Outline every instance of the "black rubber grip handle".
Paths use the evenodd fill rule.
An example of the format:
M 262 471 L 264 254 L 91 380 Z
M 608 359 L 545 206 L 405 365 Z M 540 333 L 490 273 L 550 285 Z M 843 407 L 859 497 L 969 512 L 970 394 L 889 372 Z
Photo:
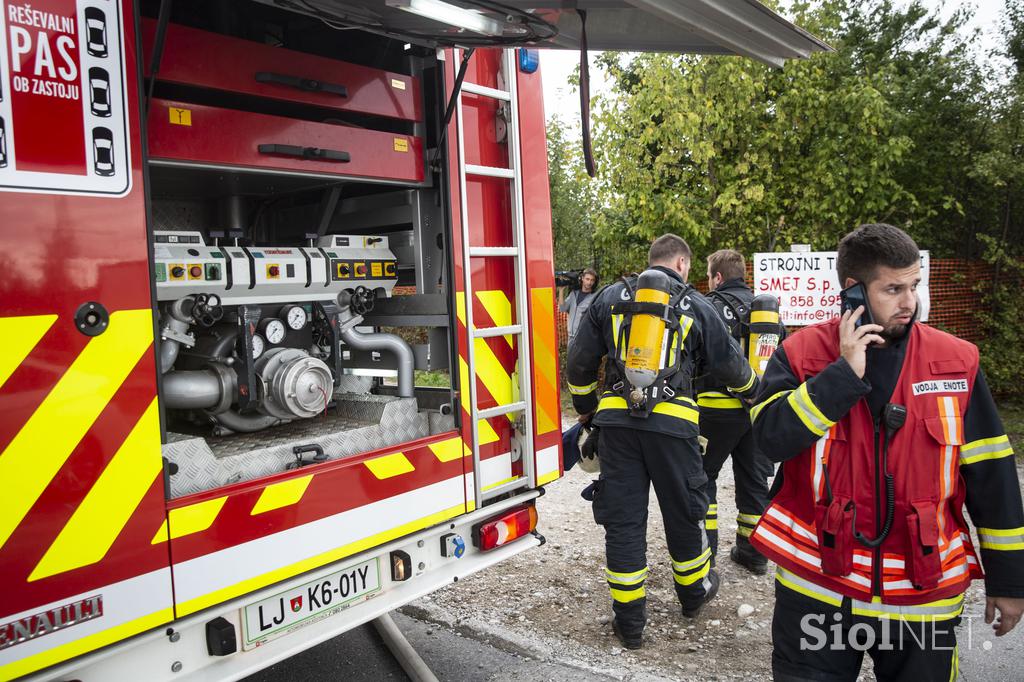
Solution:
M 306 453 L 314 453 L 314 459 L 318 461 L 326 458 L 323 448 L 317 444 L 306 444 L 308 445 L 294 446 L 293 448 L 293 452 L 296 456 L 300 456 Z
M 260 154 L 290 156 L 310 160 L 317 160 L 344 163 L 351 161 L 351 157 L 348 152 L 314 147 L 306 147 L 295 145 L 271 144 L 259 144 L 258 149 Z
M 262 83 L 268 83 L 287 86 L 306 91 L 315 92 L 322 92 L 347 98 L 347 86 L 326 82 L 315 79 L 267 72 L 256 72 L 255 81 Z

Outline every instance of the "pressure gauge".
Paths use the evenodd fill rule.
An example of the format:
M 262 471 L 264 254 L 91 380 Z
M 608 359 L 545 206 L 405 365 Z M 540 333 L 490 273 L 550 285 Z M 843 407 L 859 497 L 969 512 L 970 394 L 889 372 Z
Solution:
M 260 330 L 265 338 L 270 344 L 275 345 L 280 344 L 284 339 L 286 331 L 285 324 L 279 319 L 271 318 L 262 321 L 260 324 Z
M 263 353 L 265 349 L 265 342 L 262 336 L 255 334 L 252 339 L 252 359 L 255 360 L 259 358 Z
M 295 331 L 303 330 L 307 323 L 307 317 L 306 312 L 300 305 L 288 305 L 283 308 L 280 315 L 286 322 L 289 328 Z

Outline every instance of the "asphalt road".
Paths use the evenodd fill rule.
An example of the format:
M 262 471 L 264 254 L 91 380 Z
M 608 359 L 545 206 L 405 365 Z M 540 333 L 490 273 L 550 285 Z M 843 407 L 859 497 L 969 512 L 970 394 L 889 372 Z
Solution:
M 398 613 L 391 613 L 395 623 L 438 678 L 446 682 L 548 680 L 583 682 L 590 680 L 613 679 L 554 662 L 537 660 L 501 649 L 475 639 L 461 636 L 451 629 L 420 621 Z M 406 675 L 390 653 L 372 625 L 366 624 L 247 678 L 245 682 L 283 682 L 294 680 L 313 682 L 368 682 L 382 680 L 406 680 Z

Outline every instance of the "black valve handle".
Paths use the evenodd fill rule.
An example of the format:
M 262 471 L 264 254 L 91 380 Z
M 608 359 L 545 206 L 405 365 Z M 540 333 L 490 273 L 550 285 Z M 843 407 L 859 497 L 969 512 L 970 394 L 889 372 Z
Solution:
M 296 460 L 285 465 L 286 470 L 291 470 L 325 461 L 328 459 L 322 447 L 317 444 L 307 444 L 309 445 L 293 446 L 293 450 Z M 314 453 L 312 460 L 307 460 L 302 457 L 307 453 Z
M 281 85 L 312 92 L 322 92 L 347 98 L 347 86 L 326 82 L 315 79 L 267 72 L 256 72 L 255 77 L 256 82 Z

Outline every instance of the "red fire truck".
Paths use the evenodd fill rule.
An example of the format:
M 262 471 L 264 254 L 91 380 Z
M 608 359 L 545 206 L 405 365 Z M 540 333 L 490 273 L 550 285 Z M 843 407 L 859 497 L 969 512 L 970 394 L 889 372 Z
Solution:
M 551 231 L 543 106 L 535 47 L 737 53 L 777 64 L 824 47 L 752 0 L 724 3 L 694 0 L 493 3 L 489 0 L 176 0 L 3 0 L 0 30 L 0 581 L 0 679 L 236 679 L 543 542 L 534 501 L 562 473 Z M 441 387 L 416 386 L 423 369 L 448 378 Z

